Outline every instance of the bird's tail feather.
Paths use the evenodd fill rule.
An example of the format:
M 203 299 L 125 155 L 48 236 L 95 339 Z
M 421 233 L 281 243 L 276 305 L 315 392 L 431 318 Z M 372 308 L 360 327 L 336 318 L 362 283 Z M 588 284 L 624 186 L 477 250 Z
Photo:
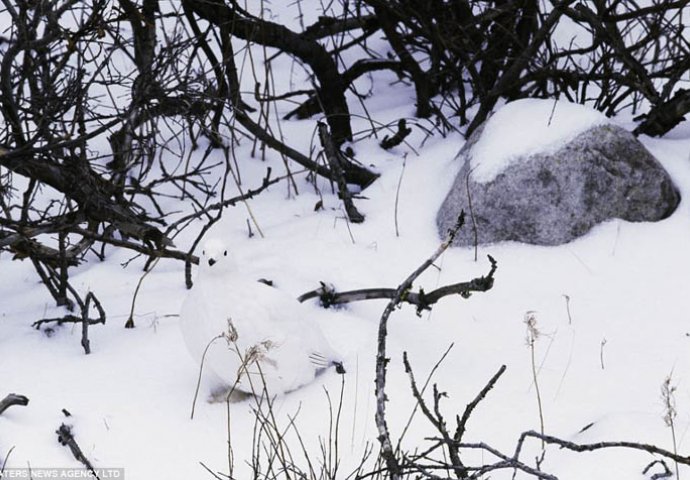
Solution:
M 342 360 L 329 358 L 317 352 L 312 352 L 309 356 L 310 361 L 319 369 L 326 369 L 331 367 L 335 367 L 337 373 L 342 374 L 346 373 Z

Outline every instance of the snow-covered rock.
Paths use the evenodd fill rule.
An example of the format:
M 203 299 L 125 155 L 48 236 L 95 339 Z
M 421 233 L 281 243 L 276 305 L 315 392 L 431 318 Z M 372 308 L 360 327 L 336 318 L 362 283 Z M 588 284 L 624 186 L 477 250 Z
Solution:
M 476 142 L 473 147 L 470 163 L 473 179 L 478 182 L 485 183 L 492 180 L 505 169 L 525 156 L 538 153 L 553 153 L 582 133 L 595 126 L 609 124 L 610 120 L 600 112 L 582 105 L 569 102 L 539 99 L 520 99 L 507 104 L 494 113 L 484 125 L 481 135 L 475 136 Z
M 578 105 L 563 106 L 550 101 L 530 100 L 522 110 L 510 104 L 500 110 L 471 136 L 459 154 L 459 161 L 464 163 L 437 215 L 437 224 L 442 237 L 454 223 L 463 208 L 467 215 L 467 223 L 455 239 L 455 245 L 471 245 L 475 242 L 472 225 L 476 225 L 478 244 L 512 241 L 544 245 L 556 245 L 566 243 L 584 234 L 596 225 L 609 219 L 618 218 L 629 221 L 657 221 L 670 215 L 679 203 L 679 195 L 669 176 L 660 164 L 636 138 L 623 129 L 604 121 L 598 114 Z M 514 129 L 523 133 L 516 136 Z

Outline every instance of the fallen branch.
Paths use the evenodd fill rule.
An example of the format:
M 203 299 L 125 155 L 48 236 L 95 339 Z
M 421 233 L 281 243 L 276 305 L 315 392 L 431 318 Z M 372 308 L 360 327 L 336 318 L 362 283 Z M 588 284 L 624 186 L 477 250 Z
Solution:
M 589 444 L 579 444 L 534 431 L 529 431 L 521 433 L 513 455 L 509 456 L 483 442 L 473 443 L 463 443 L 459 442 L 454 445 L 459 449 L 475 449 L 482 450 L 498 458 L 496 463 L 486 463 L 478 467 L 468 467 L 468 470 L 473 472 L 474 479 L 493 471 L 507 469 L 518 469 L 534 477 L 546 480 L 557 480 L 557 477 L 542 471 L 538 468 L 530 467 L 519 460 L 526 438 L 534 438 L 548 444 L 556 445 L 562 448 L 576 452 L 588 452 L 605 449 L 616 448 L 622 448 L 642 451 L 663 457 L 685 465 L 690 465 L 690 456 L 682 456 L 653 445 L 626 441 L 614 442 L 600 442 Z M 645 472 L 649 469 L 653 463 L 646 467 Z M 434 439 L 441 443 L 443 439 Z M 663 475 L 652 478 L 663 478 Z
M 411 128 L 407 127 L 405 118 L 398 121 L 398 129 L 396 133 L 390 138 L 387 134 L 384 138 L 380 143 L 381 147 L 386 150 L 390 149 L 398 145 L 403 142 L 406 137 L 412 132 Z
M 89 291 L 83 301 L 78 294 L 68 282 L 67 288 L 76 300 L 80 308 L 81 316 L 69 314 L 62 317 L 42 319 L 37 321 L 31 325 L 38 330 L 43 325 L 49 323 L 56 323 L 60 325 L 64 323 L 82 323 L 82 333 L 81 344 L 84 349 L 86 355 L 91 354 L 90 343 L 88 336 L 88 329 L 90 325 L 101 324 L 106 324 L 106 314 L 100 302 L 94 293 Z M 89 318 L 89 312 L 92 301 L 99 315 L 97 319 Z
M 347 215 L 349 219 L 352 223 L 362 223 L 365 217 L 357 210 L 352 199 L 352 194 L 348 189 L 344 171 L 342 155 L 338 147 L 329 133 L 328 128 L 325 123 L 319 122 L 318 127 L 319 137 L 333 177 L 334 177 L 338 188 L 339 195 L 344 204 Z
M 488 274 L 471 280 L 441 287 L 427 293 L 421 288 L 418 293 L 409 291 L 400 299 L 400 303 L 408 303 L 416 306 L 418 315 L 424 310 L 428 310 L 443 297 L 457 294 L 464 298 L 470 297 L 473 292 L 486 292 L 492 288 L 494 281 L 494 274 L 497 268 L 497 261 L 489 255 L 488 259 L 492 265 Z M 397 289 L 387 288 L 375 288 L 363 289 L 341 292 L 337 292 L 333 287 L 322 282 L 321 287 L 303 294 L 297 299 L 302 302 L 318 297 L 322 306 L 326 308 L 357 301 L 376 299 L 392 299 L 396 297 Z
M 498 450 L 483 442 L 476 443 L 458 443 L 457 447 L 463 449 L 476 449 L 486 451 L 500 460 L 494 463 L 486 463 L 477 467 L 468 467 L 468 470 L 472 471 L 472 478 L 479 478 L 491 472 L 499 470 L 519 470 L 534 477 L 544 480 L 559 480 L 556 476 L 543 472 L 537 468 L 532 467 L 520 461 L 517 456 L 510 457 L 502 453 Z
M 50 323 L 54 323 L 59 326 L 65 323 L 82 323 L 82 318 L 78 316 L 70 314 L 68 314 L 61 317 L 44 318 L 36 321 L 32 323 L 32 327 L 39 331 L 42 326 Z M 91 321 L 95 323 L 95 319 Z
M 76 315 L 68 314 L 61 317 L 50 318 L 46 318 L 39 320 L 35 321 L 31 326 L 38 330 L 44 325 L 50 323 L 56 323 L 57 325 L 61 325 L 67 323 L 81 323 L 84 321 L 82 317 Z M 94 324 L 105 323 L 98 319 L 93 319 L 88 319 L 90 325 L 96 325 Z
M 552 436 L 539 433 L 535 431 L 528 431 L 521 434 L 516 451 L 518 454 L 525 439 L 530 437 L 535 438 L 549 444 L 554 444 L 566 449 L 576 452 L 589 452 L 603 449 L 616 448 L 621 448 L 644 451 L 654 455 L 659 455 L 678 463 L 686 465 L 690 465 L 690 456 L 682 456 L 654 445 L 625 441 L 607 441 L 588 444 L 579 444 Z
M 72 432 L 72 427 L 63 423 L 56 432 L 58 436 L 58 441 L 60 444 L 68 447 L 76 460 L 83 464 L 93 475 L 96 479 L 100 480 L 92 464 L 84 454 L 76 441 Z
M 656 480 L 673 477 L 672 471 L 671 471 L 666 463 L 662 460 L 654 460 L 643 469 L 642 474 L 646 476 L 651 469 L 656 465 L 660 465 L 663 470 L 662 472 L 651 474 L 650 479 L 652 480 Z M 675 476 L 678 478 L 678 475 Z
M 681 122 L 685 120 L 685 115 L 690 112 L 690 91 L 683 89 L 679 89 L 671 99 L 659 104 L 655 106 L 645 115 L 636 118 L 635 120 L 644 120 L 633 131 L 634 135 L 644 134 L 652 136 L 659 136 L 663 135 L 672 129 Z
M 29 399 L 25 396 L 12 393 L 6 396 L 5 398 L 0 401 L 0 415 L 6 410 L 10 407 L 16 405 L 24 406 L 28 405 Z

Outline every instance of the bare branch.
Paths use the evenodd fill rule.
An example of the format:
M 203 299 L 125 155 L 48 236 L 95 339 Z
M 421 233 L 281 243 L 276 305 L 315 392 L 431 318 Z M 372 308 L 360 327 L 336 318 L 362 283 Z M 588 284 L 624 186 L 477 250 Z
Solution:
M 25 396 L 12 393 L 7 395 L 4 399 L 0 400 L 0 416 L 6 410 L 10 407 L 16 405 L 24 406 L 28 405 L 29 399 Z
M 543 441 L 548 444 L 553 444 L 566 449 L 576 452 L 586 452 L 612 448 L 622 448 L 643 451 L 655 455 L 659 455 L 684 465 L 690 465 L 690 456 L 683 456 L 658 447 L 654 445 L 625 441 L 608 441 L 589 444 L 579 444 L 549 435 L 544 435 L 535 431 L 529 431 L 522 434 L 519 441 L 519 446 L 526 439 L 531 437 Z
M 477 406 L 486 396 L 506 370 L 506 366 L 502 365 L 481 391 L 477 395 L 474 400 L 467 405 L 463 413 L 462 418 L 458 419 L 456 431 L 455 432 L 453 438 L 455 442 L 460 442 L 466 430 L 466 425 L 472 413 Z
M 635 129 L 633 133 L 637 135 L 642 134 L 653 136 L 659 136 L 663 135 L 672 129 L 681 122 L 685 120 L 685 115 L 690 113 L 690 90 L 679 89 L 671 99 L 653 107 L 650 112 L 640 118 L 644 120 Z
M 424 310 L 428 310 L 443 297 L 451 295 L 459 295 L 464 298 L 469 298 L 473 292 L 485 292 L 493 288 L 494 276 L 498 264 L 492 257 L 488 256 L 491 266 L 487 275 L 467 281 L 441 287 L 427 293 L 420 289 L 420 292 L 407 291 L 400 300 L 400 303 L 408 303 L 416 306 L 418 313 Z M 373 288 L 339 292 L 323 282 L 321 287 L 301 295 L 298 299 L 301 303 L 314 298 L 319 298 L 321 305 L 326 308 L 356 301 L 379 299 L 395 299 L 397 294 L 397 289 L 385 288 Z
M 328 131 L 327 126 L 323 123 L 319 121 L 318 126 L 319 137 L 333 177 L 334 177 L 338 187 L 338 193 L 344 204 L 349 220 L 353 223 L 363 223 L 364 217 L 356 208 L 352 199 L 352 194 L 349 190 L 346 181 L 343 168 L 343 157 Z
M 386 356 L 387 324 L 390 315 L 411 287 L 413 282 L 450 246 L 457 233 L 464 223 L 464 212 L 461 213 L 456 224 L 448 233 L 448 237 L 429 258 L 425 261 L 399 285 L 394 296 L 387 305 L 379 321 L 377 348 L 375 388 L 376 406 L 375 420 L 379 434 L 378 439 L 381 446 L 381 455 L 393 480 L 401 479 L 402 470 L 399 462 L 395 455 L 386 419 L 385 408 L 387 397 L 385 392 L 386 380 L 386 370 L 389 360 Z
M 72 426 L 62 423 L 56 432 L 58 436 L 58 441 L 60 444 L 68 447 L 76 460 L 83 464 L 94 476 L 97 480 L 99 478 L 93 466 L 89 460 L 84 454 L 77 442 L 72 432 Z

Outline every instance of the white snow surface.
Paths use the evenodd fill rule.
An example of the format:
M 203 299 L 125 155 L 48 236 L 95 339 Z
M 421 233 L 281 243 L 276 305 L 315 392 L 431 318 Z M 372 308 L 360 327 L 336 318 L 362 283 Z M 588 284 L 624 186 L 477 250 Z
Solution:
M 690 415 L 689 250 L 690 210 L 685 199 L 676 214 L 658 223 L 608 222 L 577 241 L 556 248 L 507 243 L 479 249 L 479 262 L 471 249 L 452 248 L 414 284 L 427 290 L 487 273 L 487 253 L 498 259 L 496 283 L 492 291 L 465 299 L 450 296 L 419 318 L 408 305 L 392 313 L 388 338 L 388 424 L 396 441 L 415 406 L 401 358 L 405 350 L 421 383 L 448 347 L 454 346 L 431 380 L 449 396 L 441 404 L 447 419 L 461 412 L 503 363 L 508 369 L 470 418 L 466 441 L 484 442 L 510 453 L 522 431 L 541 428 L 524 321 L 526 312 L 534 310 L 541 333 L 534 349 L 546 432 L 581 444 L 615 439 L 645 442 L 673 450 L 671 430 L 665 425 L 660 386 L 672 374 L 677 410 L 675 421 L 678 451 L 688 453 Z M 57 442 L 54 432 L 61 422 L 70 424 L 87 457 L 98 467 L 125 467 L 126 478 L 209 478 L 200 463 L 227 474 L 227 414 L 225 403 L 207 403 L 215 384 L 204 377 L 194 419 L 189 418 L 199 367 L 185 347 L 177 315 L 185 295 L 183 264 L 163 260 L 144 281 L 135 308 L 136 329 L 124 330 L 143 260 L 120 266 L 133 255 L 111 251 L 105 263 L 92 260 L 73 271 L 73 283 L 80 292 L 96 291 L 108 313 L 107 325 L 90 327 L 92 354 L 85 356 L 80 346 L 80 326 L 56 326 L 51 336 L 30 326 L 35 319 L 64 315 L 64 310 L 56 309 L 29 264 L 2 256 L 0 286 L 0 395 L 13 392 L 29 396 L 28 407 L 12 407 L 0 416 L 0 454 L 13 467 L 80 467 L 69 451 Z M 285 185 L 278 185 L 250 202 L 266 238 L 247 237 L 246 212 L 240 206 L 229 210 L 211 234 L 224 236 L 249 276 L 269 279 L 295 297 L 328 281 L 341 290 L 372 287 L 395 287 L 435 250 L 439 243 L 433 217 L 459 166 L 453 158 L 461 137 L 430 140 L 417 157 L 409 151 L 398 204 L 399 237 L 394 233 L 395 194 L 404 152 L 380 152 L 375 142 L 357 144 L 358 152 L 373 160 L 383 174 L 356 204 L 368 217 L 363 225 L 346 224 L 340 201 L 321 184 L 325 210 L 313 211 L 319 198 L 302 178 L 299 196 L 287 198 Z M 329 439 L 330 403 L 344 393 L 339 438 L 342 479 L 356 466 L 369 441 L 377 446 L 373 388 L 377 326 L 386 301 L 364 301 L 336 310 L 311 309 L 333 347 L 343 355 L 348 374 L 326 373 L 301 389 L 276 398 L 274 411 L 283 429 L 293 417 L 313 462 L 319 461 L 319 439 Z M 643 478 L 640 473 L 653 457 L 620 449 L 582 455 L 548 447 L 543 469 L 564 479 Z M 690 134 L 682 139 L 644 141 L 673 177 L 685 198 L 690 195 Z M 229 405 L 237 478 L 249 478 L 254 405 L 249 400 Z M 418 411 L 401 445 L 407 449 L 429 445 L 423 439 L 435 433 Z M 260 185 L 266 164 L 248 159 L 243 174 L 248 185 Z M 534 441 L 525 447 L 524 460 L 530 462 L 541 450 Z M 463 458 L 474 464 L 492 459 L 477 453 Z M 296 436 L 291 436 L 295 456 L 302 452 Z M 511 472 L 494 472 L 493 478 L 512 478 Z M 274 156 L 269 164 L 279 170 L 282 161 Z M 394 119 L 401 110 L 379 112 Z M 73 413 L 68 419 L 61 414 L 62 407 Z M 177 244 L 191 240 L 191 233 Z
M 607 222 L 567 246 L 543 247 L 506 243 L 478 249 L 450 248 L 413 286 L 428 291 L 488 273 L 488 253 L 499 262 L 494 288 L 469 298 L 447 297 L 419 317 L 410 305 L 392 312 L 387 339 L 388 372 L 386 417 L 395 444 L 416 407 L 401 357 L 406 351 L 420 387 L 434 371 L 423 397 L 432 405 L 432 383 L 446 394 L 439 405 L 450 427 L 502 364 L 508 368 L 470 417 L 465 441 L 485 443 L 511 456 L 521 432 L 541 429 L 533 368 L 537 374 L 545 432 L 581 444 L 612 440 L 643 442 L 674 450 L 672 431 L 665 422 L 661 385 L 670 374 L 675 404 L 675 447 L 682 456 L 690 453 L 690 241 L 690 130 L 682 124 L 664 139 L 641 139 L 671 175 L 684 198 L 675 214 L 657 223 Z M 256 404 L 250 399 L 230 404 L 208 402 L 215 384 L 204 374 L 193 420 L 189 418 L 200 368 L 184 346 L 179 311 L 186 295 L 183 263 L 164 259 L 144 278 L 133 308 L 136 329 L 124 329 L 146 259 L 107 247 L 105 262 L 90 254 L 88 261 L 71 270 L 72 285 L 82 294 L 94 290 L 107 312 L 107 324 L 90 326 L 91 355 L 85 355 L 80 345 L 81 326 L 68 324 L 38 330 L 30 326 L 36 319 L 62 317 L 67 311 L 56 307 L 28 261 L 15 261 L 6 253 L 0 254 L 0 397 L 12 392 L 30 397 L 28 407 L 13 406 L 0 415 L 0 463 L 10 467 L 82 467 L 67 448 L 58 443 L 54 432 L 63 422 L 69 424 L 86 457 L 98 468 L 124 468 L 127 480 L 213 478 L 203 465 L 222 476 L 228 474 L 228 439 L 232 447 L 235 479 L 254 478 L 250 464 L 254 445 Z M 352 143 L 358 158 L 382 174 L 355 202 L 367 220 L 359 225 L 346 223 L 342 203 L 322 178 L 315 189 L 303 173 L 293 175 L 299 194 L 284 181 L 244 203 L 228 209 L 207 235 L 223 238 L 248 277 L 268 279 L 295 298 L 327 281 L 340 291 L 374 287 L 395 288 L 439 247 L 435 215 L 461 165 L 454 156 L 464 141 L 460 135 L 428 138 L 412 119 L 413 131 L 405 144 L 385 152 L 371 136 Z M 330 310 L 307 304 L 332 347 L 342 355 L 348 374 L 325 373 L 300 389 L 274 398 L 273 417 L 291 446 L 292 459 L 302 469 L 329 463 L 321 448 L 340 461 L 337 478 L 346 478 L 371 444 L 377 452 L 374 387 L 377 328 L 386 300 L 369 300 Z M 643 479 L 661 471 L 658 464 L 645 476 L 641 472 L 655 457 L 643 452 L 617 449 L 580 454 L 548 446 L 541 468 L 563 480 Z M 505 133 L 483 147 L 501 153 L 527 148 L 527 135 L 543 149 L 563 140 L 562 134 L 604 120 L 579 107 L 559 102 L 553 116 L 557 126 L 547 146 L 533 123 L 516 122 L 517 114 L 544 123 L 554 102 L 526 101 L 506 105 Z M 395 83 L 395 76 L 381 73 L 367 114 L 391 125 L 414 114 L 414 89 Z M 252 157 L 252 142 L 244 141 L 235 149 L 245 189 L 260 186 L 269 165 L 276 176 L 286 171 L 281 156 L 269 151 L 265 160 Z M 438 435 L 417 408 L 400 445 L 405 452 L 429 448 L 426 438 Z M 315 133 L 315 119 L 282 123 L 282 132 L 290 145 L 307 152 Z M 355 98 L 350 96 L 354 132 L 365 132 L 372 127 Z M 534 345 L 534 365 L 526 340 L 525 315 L 534 315 L 540 335 Z M 188 248 L 203 225 L 197 223 L 174 239 L 181 251 Z M 531 466 L 542 451 L 539 442 L 527 441 L 520 459 Z M 496 461 L 489 453 L 472 451 L 462 456 L 467 466 Z M 248 236 L 248 207 L 262 229 Z M 513 470 L 491 472 L 491 479 L 512 479 Z M 286 60 L 282 78 L 300 77 Z M 229 180 L 227 198 L 238 193 Z M 681 478 L 690 475 L 690 468 L 680 466 Z M 249 77 L 245 90 L 251 91 L 255 80 Z M 222 151 L 213 158 L 224 166 Z M 515 479 L 531 478 L 518 470 Z M 486 165 L 496 172 L 495 159 Z M 449 347 L 443 363 L 434 368 Z
M 609 119 L 601 113 L 589 107 L 560 100 L 532 99 L 520 99 L 508 103 L 498 109 L 487 121 L 481 136 L 471 149 L 471 162 L 472 178 L 479 183 L 486 183 L 491 181 L 521 157 L 530 154 L 555 152 L 578 135 L 595 126 L 610 123 Z

